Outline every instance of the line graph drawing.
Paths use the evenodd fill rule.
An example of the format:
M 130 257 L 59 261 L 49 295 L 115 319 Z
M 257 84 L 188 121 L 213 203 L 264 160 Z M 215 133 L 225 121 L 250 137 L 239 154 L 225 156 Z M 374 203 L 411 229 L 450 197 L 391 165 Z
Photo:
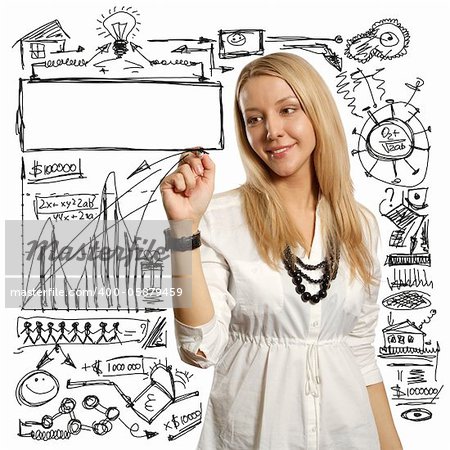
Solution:
M 53 222 L 50 217 L 38 232 L 38 239 L 31 242 L 32 246 L 27 255 L 23 254 L 23 259 L 29 262 L 28 276 L 24 274 L 25 296 L 23 302 L 23 309 L 97 309 L 130 309 L 150 307 L 156 302 L 161 301 L 161 293 L 169 298 L 177 293 L 171 291 L 167 284 L 169 280 L 163 277 L 163 264 L 168 255 L 163 256 L 164 246 L 158 246 L 154 235 L 146 239 L 139 237 L 138 232 L 148 206 L 152 201 L 155 190 L 151 191 L 150 196 L 143 205 L 139 206 L 135 211 L 140 211 L 141 220 L 134 224 L 137 233 L 132 235 L 128 228 L 131 223 L 124 221 L 127 215 L 122 215 L 119 202 L 128 193 L 158 172 L 154 171 L 136 183 L 123 194 L 119 196 L 114 172 L 108 175 L 99 198 L 99 213 L 84 225 L 74 228 L 65 234 L 69 241 L 61 248 L 56 234 L 58 222 Z M 78 258 L 78 265 L 71 269 L 74 274 L 81 274 L 75 285 L 71 283 L 66 272 L 70 264 L 76 264 Z M 33 285 L 32 273 L 39 275 L 40 283 Z M 155 231 L 157 240 L 163 238 L 161 222 L 159 231 Z M 58 290 L 63 300 L 62 306 L 56 300 Z M 143 305 L 139 306 L 138 297 L 142 300 Z M 139 244 L 138 239 L 142 241 L 144 245 Z

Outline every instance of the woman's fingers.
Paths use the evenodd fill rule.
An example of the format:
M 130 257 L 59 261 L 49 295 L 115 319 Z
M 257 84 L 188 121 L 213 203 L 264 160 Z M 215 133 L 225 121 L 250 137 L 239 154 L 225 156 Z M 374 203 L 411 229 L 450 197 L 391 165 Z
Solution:
M 183 193 L 187 196 L 189 196 L 196 185 L 196 180 L 198 176 L 194 174 L 191 168 L 188 164 L 181 164 L 176 171 L 166 177 L 161 187 L 164 189 L 164 184 L 171 186 L 175 193 Z
M 177 170 L 178 174 L 179 173 L 183 176 L 184 180 L 185 187 L 186 187 L 184 192 L 188 196 L 190 195 L 191 191 L 195 188 L 197 175 L 193 173 L 193 171 L 190 165 L 186 164 L 181 164 Z
M 215 165 L 206 153 L 199 151 L 193 150 L 182 154 L 177 170 L 166 177 L 162 186 L 164 189 L 163 185 L 170 186 L 175 193 L 182 193 L 187 197 L 191 196 L 192 192 L 197 187 L 197 180 L 200 176 L 209 182 L 214 180 Z
M 203 168 L 203 175 L 201 175 L 209 181 L 214 181 L 215 171 L 215 165 L 212 159 L 210 158 L 208 154 L 204 154 L 201 159 L 201 161 Z
M 191 169 L 197 176 L 203 176 L 204 170 L 202 162 L 203 154 L 202 152 L 193 150 L 182 155 L 179 166 L 180 168 L 184 164 L 188 164 Z
M 190 151 L 182 156 L 176 170 L 164 178 L 161 183 L 160 189 L 164 206 L 167 216 L 171 220 L 182 220 L 187 219 L 199 222 L 205 211 L 213 194 L 214 186 L 214 164 L 207 154 L 202 152 Z
M 179 172 L 174 172 L 174 173 L 166 177 L 165 182 L 173 188 L 173 191 L 178 193 L 183 192 L 186 190 L 186 185 L 183 174 Z
M 214 163 L 207 153 L 200 151 L 196 151 L 194 150 L 187 153 L 184 153 L 180 159 L 180 166 L 184 164 L 188 164 L 196 175 L 204 178 L 209 181 L 213 181 L 215 174 L 215 165 Z

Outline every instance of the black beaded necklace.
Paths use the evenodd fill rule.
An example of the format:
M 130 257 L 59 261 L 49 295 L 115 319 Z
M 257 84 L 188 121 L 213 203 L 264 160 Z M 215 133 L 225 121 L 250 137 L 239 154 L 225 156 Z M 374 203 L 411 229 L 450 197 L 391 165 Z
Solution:
M 327 258 L 319 263 L 314 265 L 306 264 L 299 257 L 294 256 L 289 246 L 284 250 L 283 261 L 284 265 L 293 282 L 296 291 L 300 296 L 303 302 L 309 302 L 313 304 L 316 304 L 327 296 L 327 292 L 331 285 L 331 281 L 335 279 L 337 274 L 339 261 L 339 253 L 337 254 L 337 258 L 334 264 L 330 258 Z M 316 294 L 312 294 L 306 290 L 303 280 L 306 280 L 313 284 L 319 285 L 319 290 Z M 322 269 L 323 271 L 323 275 L 317 279 L 311 277 L 304 271 L 312 271 Z M 330 273 L 333 269 L 333 274 Z

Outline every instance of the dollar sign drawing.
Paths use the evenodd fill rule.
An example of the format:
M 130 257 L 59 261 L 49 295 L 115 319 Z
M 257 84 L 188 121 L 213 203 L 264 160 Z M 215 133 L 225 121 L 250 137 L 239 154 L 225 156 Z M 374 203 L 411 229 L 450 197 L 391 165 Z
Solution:
M 36 178 L 36 177 L 42 173 L 41 164 L 37 163 L 39 162 L 35 160 L 31 169 L 30 174 L 31 175 Z
M 180 424 L 177 418 L 177 416 L 173 415 L 172 416 L 172 422 L 175 428 L 175 429 L 179 429 L 178 428 Z
M 396 393 L 393 395 L 397 398 L 398 398 L 402 397 L 406 395 L 402 390 L 401 392 L 400 386 L 398 384 L 395 386 L 391 386 L 391 390 L 392 390 Z

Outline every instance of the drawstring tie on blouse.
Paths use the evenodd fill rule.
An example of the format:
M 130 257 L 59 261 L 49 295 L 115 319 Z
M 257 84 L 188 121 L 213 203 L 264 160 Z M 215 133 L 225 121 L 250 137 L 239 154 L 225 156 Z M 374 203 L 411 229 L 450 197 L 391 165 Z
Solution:
M 319 397 L 319 387 L 320 381 L 319 370 L 318 351 L 318 347 L 316 343 L 312 343 L 307 345 L 306 361 L 306 374 L 305 395 L 311 395 L 314 397 Z
M 305 395 L 311 395 L 315 398 L 319 398 L 320 381 L 319 370 L 318 347 L 317 343 L 311 343 L 307 345 L 306 362 L 306 374 Z M 315 448 L 319 449 L 319 442 L 320 438 L 319 431 L 319 423 L 318 406 L 314 400 L 315 426 L 315 436 L 316 446 Z

